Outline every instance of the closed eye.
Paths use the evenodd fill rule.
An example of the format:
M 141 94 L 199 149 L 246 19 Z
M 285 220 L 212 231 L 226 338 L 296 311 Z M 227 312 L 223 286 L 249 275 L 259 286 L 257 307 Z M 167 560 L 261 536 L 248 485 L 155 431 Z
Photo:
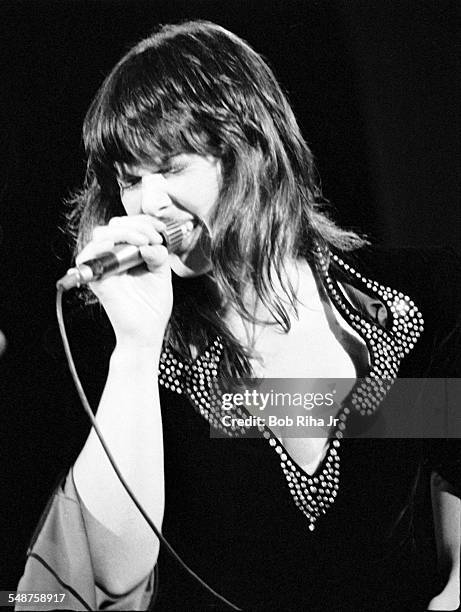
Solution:
M 132 174 L 125 172 L 122 173 L 119 168 L 116 177 L 117 182 L 121 190 L 128 190 L 136 186 L 142 179 L 142 175 Z M 165 177 L 181 173 L 186 169 L 186 164 L 172 158 L 161 167 L 158 167 L 155 172 Z
M 138 176 L 130 175 L 124 175 L 123 177 L 119 176 L 117 176 L 117 182 L 121 190 L 127 190 L 132 188 L 142 180 L 142 177 Z
M 160 173 L 164 176 L 172 175 L 174 174 L 178 174 L 183 171 L 185 170 L 185 164 L 177 163 L 179 162 L 172 161 L 172 162 L 167 164 L 160 169 L 159 172 Z

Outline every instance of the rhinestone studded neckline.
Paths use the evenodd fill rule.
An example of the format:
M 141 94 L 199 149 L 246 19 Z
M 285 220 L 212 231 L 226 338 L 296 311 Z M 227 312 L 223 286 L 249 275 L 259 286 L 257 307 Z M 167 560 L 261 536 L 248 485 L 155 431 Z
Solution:
M 390 324 L 385 328 L 354 308 L 344 296 L 338 282 L 330 275 L 329 268 L 330 255 L 319 248 L 317 252 L 317 265 L 330 299 L 341 315 L 365 341 L 370 355 L 369 373 L 357 382 L 342 404 L 336 416 L 338 423 L 327 445 L 324 457 L 313 475 L 307 474 L 291 457 L 279 440 L 267 426 L 258 426 L 259 432 L 279 457 L 280 466 L 295 504 L 308 520 L 308 528 L 313 531 L 317 520 L 332 506 L 339 491 L 341 444 L 348 418 L 354 410 L 364 416 L 375 412 L 395 380 L 401 361 L 413 348 L 423 329 L 423 320 L 421 314 L 411 299 L 402 293 L 366 278 L 334 253 L 330 257 L 341 270 L 361 284 L 365 292 L 370 291 L 384 303 L 391 318 Z M 246 427 L 225 427 L 222 422 L 223 411 L 219 391 L 214 383 L 217 379 L 220 360 L 224 347 L 219 336 L 204 353 L 189 363 L 183 363 L 167 346 L 162 354 L 159 366 L 159 382 L 163 387 L 187 396 L 195 410 L 217 431 L 231 437 L 238 437 L 247 434 Z M 244 419 L 250 414 L 242 406 L 233 406 L 233 416 Z

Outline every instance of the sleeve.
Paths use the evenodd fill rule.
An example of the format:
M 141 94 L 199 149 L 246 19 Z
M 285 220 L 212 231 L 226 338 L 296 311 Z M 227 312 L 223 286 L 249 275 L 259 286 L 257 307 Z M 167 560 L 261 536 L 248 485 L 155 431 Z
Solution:
M 461 498 L 461 439 L 458 432 L 461 430 L 461 378 L 456 379 L 446 379 L 444 382 L 445 386 L 446 400 L 448 407 L 446 413 L 447 429 L 451 431 L 456 437 L 432 439 L 426 440 L 426 461 L 430 470 L 437 473 L 452 486 L 457 495 Z
M 429 457 L 431 469 L 437 473 L 452 486 L 457 495 L 461 498 L 461 440 L 457 439 L 450 439 L 446 440 L 441 440 L 433 441 L 433 445 Z
M 446 435 L 451 437 L 427 440 L 428 445 L 426 454 L 428 463 L 431 470 L 436 472 L 452 486 L 457 495 L 461 497 L 461 315 L 460 322 L 453 329 L 441 345 L 443 356 L 438 356 L 439 363 L 444 361 L 449 362 L 449 370 L 446 366 L 442 369 L 450 375 L 437 381 L 443 383 L 443 414 Z
M 422 249 L 389 249 L 383 248 L 365 249 L 364 261 L 372 276 L 408 295 L 421 307 L 425 322 L 424 337 L 419 342 L 425 345 L 406 376 L 414 377 L 416 363 L 416 376 L 424 385 L 424 395 L 422 399 L 425 415 L 441 417 L 434 424 L 434 428 L 445 437 L 424 439 L 423 444 L 426 468 L 437 472 L 461 495 L 461 256 L 455 250 L 443 247 Z
M 89 512 L 80 500 L 75 487 L 71 470 L 54 492 L 46 508 L 38 525 L 29 548 L 24 572 L 16 591 L 56 594 L 51 603 L 18 603 L 14 610 L 70 610 L 74 611 L 111 610 L 148 610 L 153 603 L 154 595 L 155 569 L 130 591 L 120 596 L 115 596 L 105 591 L 97 582 L 94 572 L 91 558 L 88 535 L 90 533 L 94 545 L 103 544 L 108 532 Z

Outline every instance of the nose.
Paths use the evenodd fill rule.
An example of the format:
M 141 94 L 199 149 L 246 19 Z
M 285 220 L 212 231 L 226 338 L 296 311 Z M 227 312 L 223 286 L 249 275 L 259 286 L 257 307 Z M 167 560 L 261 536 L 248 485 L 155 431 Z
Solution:
M 167 180 L 160 174 L 149 174 L 142 177 L 141 204 L 141 212 L 145 214 L 149 214 L 159 218 L 166 217 L 172 202 L 167 192 Z

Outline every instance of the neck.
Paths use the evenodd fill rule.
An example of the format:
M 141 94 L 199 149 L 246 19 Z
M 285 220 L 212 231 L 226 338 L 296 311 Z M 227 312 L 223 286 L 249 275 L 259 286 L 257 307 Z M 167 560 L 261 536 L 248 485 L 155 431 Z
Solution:
M 290 259 L 285 261 L 281 281 L 275 273 L 272 275 L 272 285 L 274 293 L 277 295 L 286 309 L 289 316 L 296 316 L 294 307 L 290 302 L 290 285 L 292 287 L 296 303 L 308 307 L 317 308 L 320 303 L 320 297 L 321 283 L 316 272 L 311 267 L 305 259 Z M 252 285 L 249 285 L 246 289 L 243 297 L 243 301 L 247 309 L 252 313 L 255 318 L 272 322 L 272 318 L 267 307 L 261 301 Z M 232 305 L 228 305 L 227 312 L 235 312 Z

